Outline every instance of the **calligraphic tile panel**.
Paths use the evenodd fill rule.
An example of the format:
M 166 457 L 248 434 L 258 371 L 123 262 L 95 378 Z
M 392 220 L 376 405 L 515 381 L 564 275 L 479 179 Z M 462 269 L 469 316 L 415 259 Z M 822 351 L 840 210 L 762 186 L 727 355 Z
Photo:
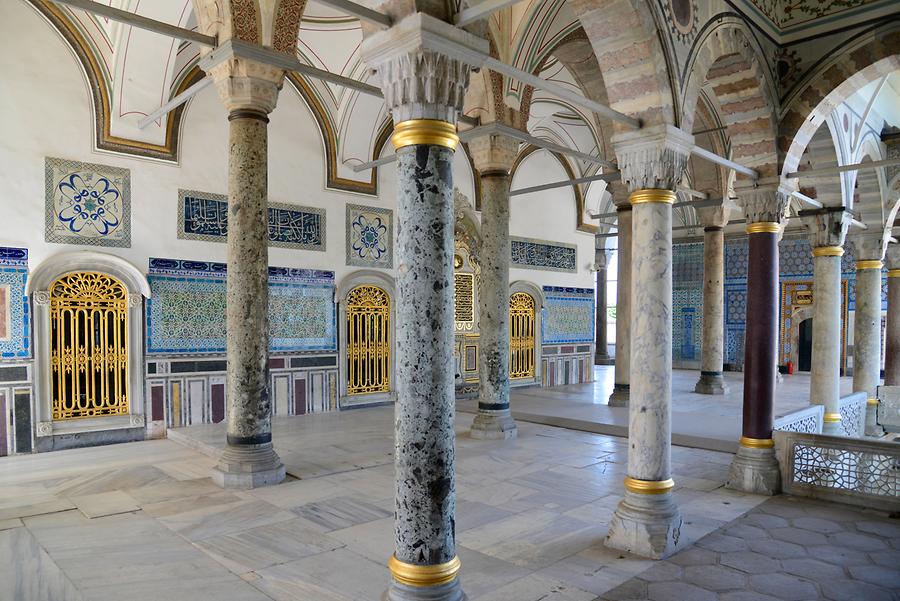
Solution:
M 511 262 L 512 266 L 516 267 L 545 270 L 550 271 L 577 272 L 577 246 L 570 244 L 526 238 L 510 237 Z

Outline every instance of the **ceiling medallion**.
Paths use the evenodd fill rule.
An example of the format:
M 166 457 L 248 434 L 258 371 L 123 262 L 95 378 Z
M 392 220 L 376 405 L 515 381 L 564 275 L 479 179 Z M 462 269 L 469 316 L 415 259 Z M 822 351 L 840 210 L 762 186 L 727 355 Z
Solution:
M 694 0 L 665 0 L 663 4 L 664 11 L 670 26 L 669 28 L 673 37 L 683 44 L 689 44 L 693 39 L 697 30 L 699 19 L 697 12 L 697 8 Z

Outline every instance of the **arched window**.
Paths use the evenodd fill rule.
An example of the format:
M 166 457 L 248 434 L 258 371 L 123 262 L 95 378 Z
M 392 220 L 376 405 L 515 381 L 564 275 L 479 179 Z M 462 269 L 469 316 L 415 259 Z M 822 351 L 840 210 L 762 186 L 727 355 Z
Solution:
M 128 294 L 124 285 L 118 280 L 107 275 L 93 272 L 75 272 L 55 280 L 50 288 L 50 357 L 52 400 L 52 420 L 62 420 L 120 415 L 129 413 L 128 344 Z
M 390 299 L 386 291 L 373 285 L 363 285 L 352 289 L 347 296 L 347 395 L 353 395 L 389 391 L 391 366 L 390 355 Z
M 511 379 L 533 378 L 535 374 L 535 302 L 532 296 L 522 291 L 511 294 L 509 302 L 510 363 L 509 370 Z

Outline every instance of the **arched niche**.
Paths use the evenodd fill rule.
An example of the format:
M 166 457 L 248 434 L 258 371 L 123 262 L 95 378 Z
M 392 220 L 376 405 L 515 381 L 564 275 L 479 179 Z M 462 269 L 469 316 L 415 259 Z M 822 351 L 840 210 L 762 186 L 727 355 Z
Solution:
M 542 329 L 542 312 L 545 302 L 544 294 L 540 286 L 525 280 L 517 280 L 510 283 L 509 292 L 510 298 L 513 294 L 520 293 L 525 293 L 532 297 L 535 303 L 534 332 L 535 366 L 534 378 L 510 380 L 511 387 L 534 385 L 540 385 L 542 382 L 542 339 L 541 335 Z
M 150 286 L 145 276 L 131 263 L 117 256 L 97 251 L 79 250 L 58 253 L 44 260 L 29 276 L 26 291 L 32 301 L 35 339 L 35 393 L 32 400 L 32 422 L 34 426 L 35 448 L 39 451 L 144 439 L 145 421 L 143 334 L 143 297 L 150 297 Z M 60 277 L 79 272 L 93 272 L 109 276 L 121 282 L 127 290 L 128 304 L 127 348 L 128 352 L 128 414 L 65 420 L 52 420 L 50 288 Z
M 340 409 L 346 409 L 394 402 L 396 397 L 395 387 L 396 383 L 396 293 L 395 280 L 390 274 L 382 271 L 364 269 L 353 272 L 344 277 L 336 288 L 335 301 L 338 305 L 340 374 Z M 388 332 L 390 353 L 389 360 L 389 375 L 390 390 L 383 392 L 348 394 L 348 344 L 350 339 L 348 329 L 348 298 L 351 292 L 362 286 L 375 286 L 387 294 L 390 303 Z

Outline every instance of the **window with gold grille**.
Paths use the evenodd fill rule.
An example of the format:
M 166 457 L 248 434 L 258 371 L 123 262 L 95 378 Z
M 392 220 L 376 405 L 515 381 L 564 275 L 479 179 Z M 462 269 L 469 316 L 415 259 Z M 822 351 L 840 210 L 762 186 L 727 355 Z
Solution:
M 347 391 L 348 395 L 390 391 L 390 299 L 386 292 L 378 287 L 365 285 L 355 288 L 348 293 L 347 306 L 347 364 L 348 384 Z
M 535 376 L 535 303 L 533 298 L 527 293 L 518 292 L 511 295 L 509 303 L 510 319 L 509 327 L 510 335 L 510 379 L 516 379 L 530 378 Z
M 126 288 L 116 279 L 100 273 L 82 272 L 67 275 L 55 281 L 50 288 L 52 410 L 53 420 L 62 420 L 128 414 L 128 297 Z

